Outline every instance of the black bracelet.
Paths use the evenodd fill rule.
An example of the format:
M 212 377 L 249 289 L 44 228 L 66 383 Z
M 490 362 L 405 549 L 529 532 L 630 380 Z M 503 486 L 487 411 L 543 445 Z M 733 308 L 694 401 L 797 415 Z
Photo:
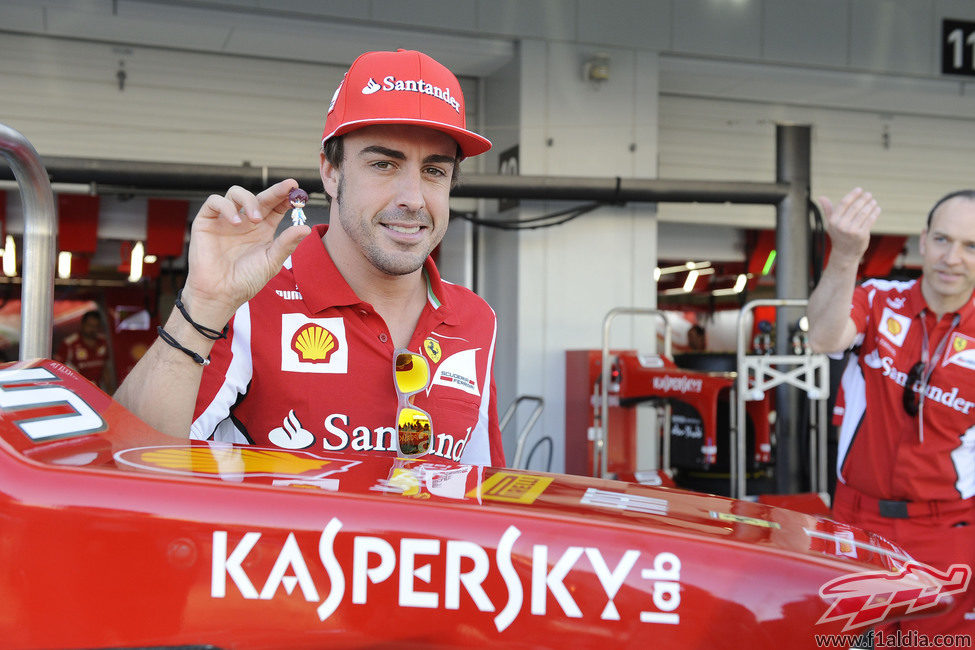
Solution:
M 162 326 L 157 326 L 157 332 L 160 338 L 170 346 L 183 352 L 192 358 L 194 361 L 202 366 L 206 366 L 210 364 L 210 359 L 203 357 L 197 353 L 182 346 L 167 332 L 166 332 Z
M 175 305 L 182 315 L 185 320 L 198 332 L 205 337 L 211 340 L 225 339 L 229 330 L 229 323 L 220 331 L 196 323 L 189 315 L 181 300 L 182 288 L 176 295 Z

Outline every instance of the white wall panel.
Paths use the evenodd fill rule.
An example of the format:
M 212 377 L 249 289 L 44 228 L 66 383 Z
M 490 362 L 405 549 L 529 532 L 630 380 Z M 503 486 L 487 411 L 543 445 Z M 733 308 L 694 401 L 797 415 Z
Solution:
M 812 124 L 812 193 L 838 199 L 856 184 L 870 189 L 882 202 L 884 214 L 876 228 L 879 233 L 914 234 L 919 230 L 918 219 L 937 198 L 949 190 L 972 186 L 971 165 L 975 151 L 975 103 L 958 81 L 883 78 L 835 73 L 786 70 L 780 67 L 679 60 L 661 58 L 660 176 L 664 178 L 769 181 L 775 180 L 775 123 Z M 744 227 L 775 227 L 774 209 L 762 206 L 698 206 L 669 204 L 660 207 L 661 221 L 734 224 Z
M 361 0 L 352 3 L 347 0 L 230 0 L 234 3 L 252 5 L 269 10 L 299 13 L 321 16 L 333 16 L 353 18 L 368 18 L 370 13 L 370 2 Z M 219 0 L 219 2 L 226 3 L 228 0 Z
M 673 50 L 681 52 L 691 52 L 710 55 L 757 58 L 761 55 L 762 31 L 762 0 L 738 0 L 734 2 L 716 2 L 712 0 L 681 0 L 674 3 Z
M 653 306 L 652 270 L 656 263 L 656 220 L 651 206 L 634 206 L 623 208 L 602 208 L 561 226 L 522 233 L 518 236 L 517 311 L 517 394 L 541 394 L 547 404 L 538 428 L 555 438 L 554 468 L 562 468 L 564 461 L 564 414 L 565 350 L 600 347 L 602 319 L 611 308 L 619 306 Z M 655 169 L 656 127 L 656 56 L 637 57 L 630 51 L 614 48 L 608 50 L 612 60 L 610 81 L 595 87 L 581 79 L 581 63 L 591 50 L 588 46 L 533 41 L 522 44 L 521 124 L 522 171 L 526 174 L 601 176 L 632 176 L 636 169 Z M 614 343 L 625 346 L 650 345 L 650 321 L 633 323 L 623 318 L 614 329 Z M 525 218 L 570 207 L 563 202 L 524 205 L 519 214 Z
M 763 58 L 774 61 L 789 62 L 805 66 L 813 65 L 836 66 L 846 65 L 849 61 L 849 49 L 848 0 L 819 0 L 812 2 L 805 0 L 775 0 L 763 4 L 763 39 L 762 48 Z
M 347 66 L 320 65 L 151 48 L 125 48 L 121 54 L 108 44 L 5 34 L 0 44 L 0 120 L 25 134 L 42 155 L 236 165 L 248 160 L 256 165 L 316 167 L 327 105 Z M 477 122 L 477 85 L 462 79 L 471 122 Z M 124 90 L 118 90 L 119 60 L 123 60 L 126 77 Z
M 938 19 L 943 18 L 966 19 L 970 20 L 975 19 L 975 4 L 969 0 L 936 0 L 936 5 L 935 12 Z
M 449 3 L 431 2 L 431 0 L 371 0 L 372 16 L 378 20 L 389 21 L 428 28 L 435 27 L 453 29 L 468 29 L 472 30 L 476 28 L 476 9 L 475 0 L 454 0 Z
M 547 38 L 559 40 L 574 40 L 576 36 L 576 13 L 571 5 L 564 0 L 535 0 L 528 2 L 521 0 L 489 0 L 489 2 L 477 2 L 477 28 L 482 31 L 531 38 Z
M 786 106 L 817 106 L 852 110 L 885 111 L 909 114 L 975 118 L 975 85 L 955 78 L 929 79 L 805 69 L 776 65 L 706 60 L 686 57 L 660 56 L 660 87 L 663 94 L 732 99 L 779 104 Z
M 916 0 L 909 2 L 890 0 L 852 0 L 850 61 L 853 67 L 911 74 L 928 74 L 940 69 L 938 46 L 940 38 L 940 21 L 936 23 L 933 0 Z
M 577 40 L 583 42 L 592 42 L 655 50 L 665 50 L 672 48 L 671 28 L 673 19 L 674 3 L 669 0 L 642 0 L 638 3 L 627 0 L 578 0 L 578 12 L 579 18 Z

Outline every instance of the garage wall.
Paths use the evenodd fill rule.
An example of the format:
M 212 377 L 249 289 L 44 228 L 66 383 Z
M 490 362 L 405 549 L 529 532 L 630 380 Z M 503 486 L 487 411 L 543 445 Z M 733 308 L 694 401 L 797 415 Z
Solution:
M 812 196 L 826 195 L 838 201 L 853 185 L 867 188 L 877 196 L 884 210 L 876 232 L 916 235 L 933 201 L 951 190 L 973 186 L 971 161 L 975 158 L 975 95 L 960 93 L 957 80 L 852 77 L 835 71 L 792 70 L 775 67 L 695 61 L 664 57 L 661 64 L 660 129 L 660 176 L 668 178 L 698 178 L 767 181 L 775 179 L 775 123 L 812 124 Z M 727 224 L 764 228 L 775 227 L 774 209 L 760 206 L 717 207 L 668 204 L 660 207 L 661 221 Z
M 786 120 L 813 124 L 813 192 L 838 196 L 854 183 L 870 187 L 884 201 L 883 231 L 912 234 L 932 198 L 958 185 L 969 185 L 975 126 L 975 86 L 965 78 L 943 78 L 938 71 L 939 25 L 943 17 L 975 20 L 975 5 L 969 0 L 363 0 L 356 2 L 334 0 L 7 0 L 0 4 L 0 120 L 25 132 L 43 154 L 230 164 L 315 165 L 324 105 L 348 63 L 362 50 L 411 47 L 425 50 L 462 75 L 472 122 L 501 144 L 520 143 L 524 174 L 763 180 L 774 178 L 774 123 Z M 737 227 L 773 225 L 771 208 L 661 205 L 603 209 L 560 228 L 528 233 L 483 235 L 480 272 L 486 294 L 502 318 L 498 374 L 502 408 L 519 393 L 543 394 L 547 408 L 540 429 L 556 438 L 556 469 L 561 469 L 563 414 L 561 355 L 565 348 L 597 346 L 602 315 L 614 305 L 653 305 L 650 277 L 658 249 L 680 257 L 704 249 L 710 258 L 741 255 Z M 582 63 L 596 51 L 611 56 L 611 80 L 596 86 L 582 80 Z M 520 215 L 531 216 L 567 206 L 555 203 L 522 205 Z M 645 340 L 638 327 L 622 326 L 620 345 Z M 496 157 L 469 161 L 469 170 L 495 171 Z M 116 205 L 112 211 L 123 223 L 133 215 Z M 117 88 L 120 66 L 127 73 L 124 91 Z M 455 238 L 473 254 L 466 231 Z M 511 95 L 486 98 L 484 89 Z

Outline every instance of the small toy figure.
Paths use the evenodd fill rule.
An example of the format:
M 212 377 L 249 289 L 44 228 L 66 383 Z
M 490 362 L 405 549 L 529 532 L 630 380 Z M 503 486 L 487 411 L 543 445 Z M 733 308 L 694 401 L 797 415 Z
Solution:
M 291 215 L 292 220 L 294 225 L 305 225 L 306 219 L 302 209 L 308 200 L 308 194 L 303 190 L 296 187 L 289 192 L 289 201 L 293 209 Z

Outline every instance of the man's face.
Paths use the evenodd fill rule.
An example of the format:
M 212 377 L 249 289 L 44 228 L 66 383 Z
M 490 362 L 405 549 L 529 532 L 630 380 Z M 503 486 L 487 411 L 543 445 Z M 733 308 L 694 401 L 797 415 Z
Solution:
M 957 197 L 941 205 L 932 217 L 930 227 L 921 232 L 920 250 L 923 260 L 922 288 L 929 302 L 933 299 L 940 301 L 945 311 L 955 311 L 969 299 L 975 286 L 975 201 L 962 197 Z
M 374 267 L 389 275 L 405 275 L 417 270 L 443 237 L 449 219 L 449 192 L 457 151 L 457 143 L 444 133 L 429 128 L 401 125 L 382 125 L 365 127 L 344 135 L 344 159 L 338 169 L 323 159 L 321 171 L 326 192 L 333 198 L 332 216 L 338 216 L 338 224 Z
M 89 340 L 95 338 L 100 334 L 101 326 L 100 320 L 98 318 L 89 316 L 89 317 L 83 319 L 80 328 L 80 333 L 82 337 Z

